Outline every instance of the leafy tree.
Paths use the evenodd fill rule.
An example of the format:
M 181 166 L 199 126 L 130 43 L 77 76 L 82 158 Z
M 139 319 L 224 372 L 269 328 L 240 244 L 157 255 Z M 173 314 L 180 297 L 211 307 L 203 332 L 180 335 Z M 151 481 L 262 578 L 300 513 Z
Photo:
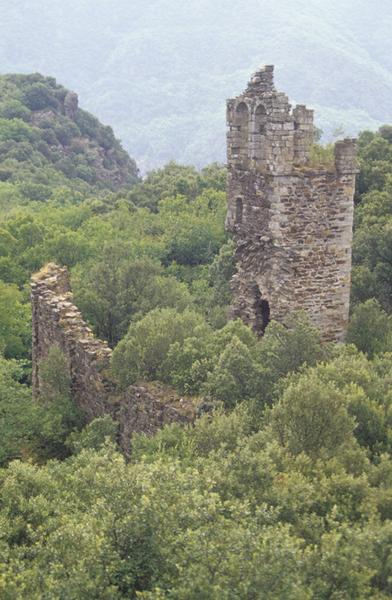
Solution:
M 0 279 L 0 349 L 4 354 L 6 358 L 20 358 L 28 355 L 28 350 L 31 337 L 30 312 L 30 307 L 26 304 L 22 304 L 22 295 L 16 285 L 3 283 Z
M 112 367 L 114 375 L 121 386 L 125 386 L 135 382 L 139 378 L 155 379 L 161 376 L 165 380 L 165 373 L 162 373 L 162 366 L 166 358 L 171 345 L 176 342 L 181 342 L 185 339 L 192 336 L 197 328 L 203 327 L 204 323 L 202 316 L 195 312 L 188 309 L 179 314 L 175 309 L 167 308 L 165 309 L 156 309 L 147 314 L 144 318 L 130 326 L 127 334 L 120 342 L 115 349 L 112 360 Z
M 0 356 L 0 436 L 1 440 L 0 447 L 0 465 L 4 466 L 11 460 L 29 456 L 28 450 L 29 438 L 31 431 L 31 422 L 33 414 L 33 408 L 30 389 L 26 384 L 20 383 L 24 376 L 22 365 L 14 360 L 7 360 Z
M 162 268 L 157 262 L 147 257 L 136 258 L 132 259 L 123 252 L 128 249 L 111 245 L 105 247 L 102 261 L 95 263 L 92 267 L 88 262 L 86 269 L 78 275 L 78 279 L 76 283 L 76 301 L 84 314 L 94 326 L 97 334 L 107 340 L 110 345 L 115 345 L 125 333 L 131 321 L 136 321 L 155 308 L 160 307 L 174 307 L 181 311 L 192 304 L 192 299 L 185 285 L 170 277 L 162 276 Z
M 161 200 L 178 196 L 185 196 L 193 201 L 203 188 L 209 187 L 212 189 L 225 189 L 225 169 L 215 165 L 205 169 L 199 174 L 194 167 L 180 165 L 174 162 L 170 162 L 165 167 L 149 172 L 143 183 L 136 185 L 134 189 L 128 194 L 128 198 L 137 206 L 147 207 L 154 211 L 158 210 L 158 205 Z
M 347 346 L 335 351 L 337 355 L 332 361 L 320 363 L 311 370 L 316 378 L 328 385 L 332 384 L 338 389 L 346 400 L 348 412 L 355 417 L 356 423 L 354 434 L 360 444 L 375 455 L 389 450 L 391 441 L 390 437 L 391 417 L 391 402 L 390 385 L 391 369 L 390 354 L 382 355 L 371 361 L 363 354 L 358 352 L 354 346 Z M 283 388 L 286 383 L 294 380 L 293 377 L 301 377 L 300 373 L 283 382 Z
M 57 457 L 61 458 L 67 455 L 66 439 L 71 432 L 82 425 L 82 416 L 71 396 L 70 377 L 65 357 L 57 346 L 51 346 L 47 356 L 40 364 L 40 396 L 37 404 L 36 417 L 36 429 L 34 437 L 35 451 L 41 456 L 48 458 Z
M 215 377 L 219 377 L 221 356 L 230 344 L 237 344 L 244 345 L 248 356 L 248 349 L 256 347 L 256 337 L 252 331 L 239 320 L 229 322 L 218 331 L 212 329 L 204 323 L 195 329 L 192 336 L 185 338 L 182 342 L 176 341 L 170 345 L 166 358 L 162 366 L 161 371 L 166 380 L 173 384 L 183 393 L 192 393 L 196 394 L 204 391 L 209 394 L 213 394 L 213 390 L 218 390 L 219 386 L 212 383 Z M 231 350 L 230 354 L 235 362 L 235 350 Z M 242 392 L 244 398 L 249 396 L 244 388 Z M 209 377 L 211 385 L 203 385 Z M 223 378 L 231 376 L 227 373 L 222 375 Z M 256 365 L 251 361 L 252 365 L 257 369 Z
M 104 415 L 106 416 L 96 418 L 80 431 L 75 431 L 70 434 L 66 441 L 66 445 L 70 448 L 73 453 L 78 453 L 85 449 L 100 450 L 105 444 L 110 443 L 115 444 L 117 435 L 118 425 L 109 415 Z
M 271 400 L 275 383 L 281 378 L 305 365 L 311 366 L 315 364 L 326 356 L 328 349 L 321 346 L 320 334 L 316 327 L 310 322 L 308 316 L 303 311 L 288 315 L 285 324 L 271 321 L 268 326 L 255 351 L 255 358 L 262 367 L 269 378 L 269 389 L 265 385 L 263 401 Z
M 392 317 L 384 311 L 377 300 L 372 299 L 356 306 L 351 317 L 347 337 L 347 341 L 355 344 L 359 350 L 366 353 L 370 356 L 380 352 L 392 351 Z
M 355 422 L 347 410 L 347 404 L 343 394 L 332 384 L 328 384 L 318 379 L 314 373 L 310 372 L 303 375 L 294 383 L 289 384 L 282 397 L 272 409 L 270 418 L 272 430 L 281 444 L 294 454 L 304 452 L 313 458 L 322 455 L 332 456 L 339 452 L 342 446 L 352 442 Z
M 235 336 L 234 336 L 221 354 L 217 363 L 214 369 L 210 374 L 204 387 L 204 391 L 215 399 L 223 402 L 225 406 L 232 407 L 240 401 L 251 398 L 262 392 L 262 380 L 264 374 L 260 365 L 253 359 L 252 354 L 248 347 Z

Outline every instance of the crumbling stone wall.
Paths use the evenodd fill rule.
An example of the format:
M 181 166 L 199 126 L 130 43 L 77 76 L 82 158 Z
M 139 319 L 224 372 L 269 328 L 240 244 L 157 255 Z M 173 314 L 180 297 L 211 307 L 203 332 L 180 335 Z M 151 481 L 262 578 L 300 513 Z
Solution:
M 119 424 L 119 442 L 124 452 L 129 453 L 131 436 L 135 432 L 154 433 L 164 425 L 175 421 L 190 422 L 194 416 L 188 411 L 183 414 L 177 407 L 166 402 L 162 395 L 154 395 L 144 386 L 131 386 L 124 392 L 119 392 L 110 377 L 110 361 L 112 353 L 106 342 L 96 339 L 92 331 L 84 321 L 80 312 L 74 304 L 69 279 L 69 274 L 67 268 L 50 263 L 31 278 L 32 324 L 33 328 L 32 351 L 32 377 L 33 393 L 38 396 L 41 388 L 40 369 L 41 361 L 46 358 L 51 347 L 58 346 L 65 357 L 70 374 L 72 395 L 76 403 L 86 415 L 86 422 L 109 413 Z
M 283 320 L 291 310 L 304 309 L 319 328 L 324 340 L 343 340 L 346 332 L 349 307 L 353 209 L 353 199 L 357 169 L 355 140 L 347 139 L 335 144 L 335 164 L 333 168 L 310 166 L 310 151 L 313 140 L 313 111 L 301 105 L 292 110 L 286 95 L 276 91 L 273 82 L 273 66 L 265 66 L 254 75 L 243 94 L 227 102 L 228 140 L 228 205 L 226 228 L 232 232 L 236 245 L 236 259 L 237 271 L 232 280 L 233 299 L 232 316 L 241 318 L 261 334 L 270 319 Z
M 31 286 L 33 321 L 32 360 L 33 364 L 32 382 L 34 393 L 40 393 L 40 361 L 46 357 L 52 345 L 58 346 L 65 356 L 71 377 L 72 394 L 77 404 L 86 414 L 91 419 L 107 412 L 107 401 L 110 394 L 114 392 L 114 386 L 108 377 L 111 351 L 105 342 L 96 339 L 91 330 L 84 321 L 79 311 L 73 304 L 67 268 L 51 264 L 32 277 Z

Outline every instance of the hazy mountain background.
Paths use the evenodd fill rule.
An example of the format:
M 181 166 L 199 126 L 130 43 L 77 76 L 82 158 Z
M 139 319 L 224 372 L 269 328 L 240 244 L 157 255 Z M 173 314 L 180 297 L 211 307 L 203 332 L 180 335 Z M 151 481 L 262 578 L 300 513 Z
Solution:
M 172 159 L 201 166 L 214 160 L 225 160 L 225 99 L 241 92 L 253 70 L 261 63 L 276 64 L 276 84 L 296 102 L 305 102 L 317 110 L 317 124 L 323 128 L 327 139 L 341 124 L 348 135 L 364 128 L 376 128 L 380 123 L 392 120 L 392 0 L 250 0 L 246 2 L 218 0 L 0 0 L 1 35 L 0 40 L 0 72 L 38 72 L 56 77 L 60 83 L 78 92 L 81 106 L 112 126 L 143 171 L 162 164 Z

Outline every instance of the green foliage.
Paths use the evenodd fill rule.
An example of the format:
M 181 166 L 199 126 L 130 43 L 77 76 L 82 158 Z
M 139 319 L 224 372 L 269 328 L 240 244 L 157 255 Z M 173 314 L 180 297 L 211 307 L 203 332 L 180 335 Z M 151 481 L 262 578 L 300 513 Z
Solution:
M 153 310 L 137 323 L 130 325 L 127 335 L 120 342 L 113 353 L 112 366 L 114 375 L 119 384 L 123 387 L 135 382 L 137 378 L 160 379 L 166 380 L 163 365 L 171 345 L 176 342 L 181 343 L 187 338 L 203 332 L 206 327 L 201 316 L 195 312 L 188 309 L 181 313 L 173 309 L 167 308 Z
M 357 474 L 343 465 L 349 457 L 353 467 L 353 450 L 338 444 L 334 450 L 327 435 L 323 439 L 333 458 L 289 454 L 260 432 L 254 434 L 246 410 L 237 410 L 229 415 L 218 414 L 200 419 L 193 428 L 166 428 L 154 439 L 138 437 L 130 465 L 107 444 L 101 451 L 85 450 L 61 463 L 53 462 L 40 468 L 24 463 L 14 463 L 2 477 L 2 551 L 4 558 L 0 586 L 2 597 L 54 597 L 60 593 L 67 599 L 88 593 L 93 597 L 128 598 L 265 598 L 359 598 L 388 597 L 390 572 L 390 524 L 379 517 L 383 494 L 391 479 L 392 467 L 388 457 L 370 469 L 366 460 L 357 461 Z M 289 391 L 299 402 L 298 389 Z M 318 387 L 318 397 L 324 397 L 324 391 Z M 343 430 L 336 420 L 337 434 Z
M 309 166 L 316 168 L 320 168 L 333 169 L 334 165 L 334 144 L 328 144 L 327 146 L 323 146 L 315 142 L 311 147 L 309 161 Z
M 391 595 L 392 421 L 390 322 L 390 253 L 391 183 L 388 177 L 390 130 L 361 135 L 361 187 L 356 206 L 353 288 L 354 307 L 348 337 L 355 345 L 321 345 L 319 335 L 304 314 L 291 314 L 284 324 L 271 321 L 261 339 L 240 321 L 227 321 L 234 248 L 224 233 L 225 169 L 216 164 L 201 171 L 171 163 L 128 190 L 112 192 L 97 189 L 96 143 L 104 154 L 108 171 L 130 167 L 111 134 L 92 116 L 79 110 L 74 123 L 61 111 L 66 91 L 51 80 L 38 75 L 0 77 L 0 344 L 7 358 L 0 359 L 0 480 L 0 596 L 7 598 L 213 598 L 383 599 Z M 55 346 L 41 366 L 42 396 L 33 400 L 29 383 L 30 333 L 27 284 L 31 272 L 51 260 L 70 266 L 76 302 L 96 332 L 115 346 L 112 368 L 121 388 L 140 379 L 157 379 L 204 399 L 198 412 L 209 411 L 190 426 L 170 425 L 153 436 L 134 435 L 129 463 L 116 450 L 117 425 L 107 414 L 86 425 L 72 400 L 66 360 Z
M 0 352 L 3 352 L 6 358 L 19 358 L 27 356 L 31 337 L 31 328 L 30 307 L 26 304 L 22 302 L 22 295 L 15 284 L 11 284 L 3 283 L 0 279 Z M 5 235 L 3 238 L 9 241 Z
M 35 75 L 9 75 L 0 77 L 0 159 L 3 164 L 0 179 L 7 180 L 23 184 L 25 199 L 46 201 L 50 195 L 50 187 L 46 187 L 46 193 L 37 194 L 40 185 L 43 192 L 47 183 L 53 185 L 57 183 L 64 184 L 68 179 L 72 180 L 72 187 L 83 190 L 92 188 L 101 189 L 117 189 L 124 185 L 131 185 L 137 181 L 137 169 L 135 163 L 128 156 L 114 136 L 111 129 L 100 124 L 98 120 L 78 108 L 74 120 L 65 115 L 66 111 L 64 103 L 67 91 L 52 78 Z
M 185 197 L 192 201 L 206 189 L 221 191 L 225 191 L 226 185 L 226 170 L 224 166 L 215 163 L 205 168 L 199 172 L 193 167 L 180 165 L 174 162 L 170 162 L 163 168 L 149 172 L 143 182 L 137 185 L 129 192 L 128 197 L 135 205 L 156 211 L 160 202 L 165 199 L 180 196 Z
M 345 399 L 348 412 L 355 417 L 356 423 L 354 434 L 360 444 L 374 454 L 391 450 L 390 428 L 392 423 L 390 383 L 391 373 L 391 354 L 381 355 L 371 361 L 352 346 L 345 346 L 336 352 L 337 356 L 328 362 L 319 364 L 311 370 L 311 373 L 327 386 L 331 385 L 338 389 Z M 296 381 L 302 374 L 289 376 L 287 382 Z M 283 385 L 280 390 L 285 390 L 286 381 L 282 381 Z
M 320 361 L 328 355 L 328 347 L 321 345 L 319 330 L 309 321 L 306 313 L 299 311 L 288 315 L 284 324 L 273 321 L 268 325 L 264 335 L 259 342 L 256 349 L 256 360 L 265 372 L 264 395 L 261 402 L 271 401 L 276 383 L 283 377 L 289 373 L 297 370 L 306 365 L 311 366 Z
M 162 200 L 159 206 L 162 223 L 165 228 L 167 249 L 166 262 L 175 262 L 181 265 L 194 266 L 210 262 L 218 252 L 225 239 L 225 234 L 223 225 L 226 206 L 225 193 L 208 190 L 191 202 L 182 196 Z
M 357 199 L 358 205 L 355 215 L 355 230 L 353 252 L 353 259 L 354 265 L 353 274 L 352 299 L 354 303 L 363 302 L 372 298 L 376 299 L 389 314 L 392 309 L 392 274 L 391 265 L 392 247 L 391 243 L 392 219 L 392 144 L 388 126 L 383 126 L 378 133 L 364 132 L 359 136 L 359 151 L 361 170 L 357 184 Z
M 57 346 L 51 346 L 47 356 L 40 364 L 40 387 L 41 393 L 38 403 L 37 411 L 40 418 L 40 423 L 37 419 L 34 440 L 36 451 L 42 458 L 65 457 L 68 453 L 66 440 L 73 430 L 77 429 L 82 424 L 82 417 L 71 396 L 70 377 L 65 357 Z
M 36 111 L 44 109 L 50 107 L 55 107 L 57 103 L 52 90 L 50 87 L 41 82 L 36 82 L 25 88 L 22 97 L 25 105 L 31 110 Z
M 3 466 L 13 459 L 20 458 L 27 454 L 26 449 L 29 443 L 30 426 L 33 411 L 30 387 L 20 382 L 24 377 L 24 373 L 21 364 L 14 360 L 6 360 L 0 355 L 0 465 Z
M 66 441 L 66 446 L 69 447 L 74 454 L 78 453 L 85 449 L 100 450 L 107 443 L 115 444 L 117 435 L 118 425 L 109 415 L 104 415 L 106 416 L 96 418 L 80 431 L 73 431 L 68 437 Z
M 265 334 L 261 339 L 259 343 L 258 350 L 261 355 L 261 361 L 273 371 L 274 378 L 278 379 L 280 377 L 299 368 L 302 364 L 312 365 L 321 360 L 325 355 L 325 348 L 321 347 L 320 335 L 319 331 L 310 321 L 306 313 L 299 311 L 286 316 L 285 325 L 274 321 L 267 328 Z
M 181 311 L 192 304 L 192 299 L 186 286 L 170 276 L 163 276 L 163 268 L 158 262 L 147 257 L 133 259 L 123 250 L 133 251 L 128 249 L 122 249 L 115 245 L 111 245 L 104 248 L 102 260 L 91 265 L 90 260 L 78 276 L 76 298 L 77 303 L 87 318 L 94 324 L 96 332 L 100 337 L 107 339 L 110 345 L 115 345 L 125 334 L 131 321 L 136 321 L 152 310 L 157 307 L 171 307 Z
M 47 357 L 40 363 L 40 376 L 43 382 L 40 384 L 42 396 L 45 402 L 51 403 L 60 397 L 66 398 L 70 398 L 70 390 L 71 382 L 67 367 L 66 359 L 60 349 L 56 346 L 52 346 L 49 351 Z
M 311 372 L 301 376 L 296 382 L 290 383 L 284 392 L 281 399 L 276 403 L 271 412 L 271 428 L 278 441 L 292 453 L 297 454 L 304 452 L 313 458 L 324 454 L 329 457 L 334 456 L 341 451 L 341 447 L 352 442 L 355 422 L 348 412 L 344 395 L 333 385 L 319 380 L 316 374 Z
M 382 352 L 392 351 L 392 317 L 383 310 L 377 300 L 371 299 L 355 307 L 352 314 L 348 330 L 347 341 L 354 343 L 359 350 L 366 353 L 370 356 Z
M 377 190 L 382 191 L 386 183 L 387 179 L 392 173 L 392 164 L 391 141 L 388 136 L 382 135 L 382 128 L 376 133 L 365 131 L 359 137 L 359 154 L 361 166 L 361 171 L 358 180 L 357 193 L 362 194 L 372 190 Z
M 225 406 L 229 408 L 243 400 L 253 398 L 258 394 L 260 385 L 259 380 L 262 375 L 262 367 L 253 359 L 251 351 L 238 337 L 234 336 L 220 355 L 217 363 L 215 367 L 208 377 L 203 390 L 210 396 L 215 399 L 223 402 Z

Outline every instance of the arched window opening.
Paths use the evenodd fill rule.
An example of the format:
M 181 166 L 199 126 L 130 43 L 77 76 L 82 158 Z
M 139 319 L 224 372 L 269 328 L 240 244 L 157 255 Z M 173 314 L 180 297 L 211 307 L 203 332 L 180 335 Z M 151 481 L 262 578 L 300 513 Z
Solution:
M 255 316 L 255 330 L 258 335 L 263 335 L 266 328 L 270 320 L 270 308 L 269 304 L 267 300 L 263 298 L 259 288 L 256 283 L 254 288 L 255 298 L 254 306 Z
M 257 106 L 255 113 L 256 133 L 263 134 L 265 134 L 266 130 L 267 114 L 264 105 L 261 104 Z
M 254 123 L 253 138 L 254 142 L 253 146 L 254 150 L 254 156 L 255 160 L 261 164 L 265 157 L 265 150 L 267 127 L 267 120 L 268 118 L 266 109 L 263 104 L 259 104 L 256 108 L 254 115 Z
M 235 113 L 235 121 L 234 123 L 238 131 L 241 132 L 241 136 L 242 138 L 246 132 L 247 134 L 248 126 L 248 120 L 249 122 L 248 113 L 248 108 L 245 102 L 242 102 L 237 105 Z
M 241 224 L 243 219 L 243 202 L 242 198 L 238 197 L 236 200 L 236 211 L 235 220 L 236 224 Z
M 232 154 L 239 160 L 239 164 L 245 166 L 248 158 L 248 151 L 249 119 L 249 113 L 247 105 L 245 102 L 240 102 L 236 107 L 234 117 L 234 129 L 235 133 L 232 142 Z
M 241 102 L 237 105 L 236 110 L 236 115 L 238 115 L 240 119 L 245 115 L 246 117 L 248 114 L 248 108 L 246 103 L 245 102 Z
M 266 109 L 264 105 L 263 104 L 259 104 L 256 109 L 256 115 L 266 115 Z

